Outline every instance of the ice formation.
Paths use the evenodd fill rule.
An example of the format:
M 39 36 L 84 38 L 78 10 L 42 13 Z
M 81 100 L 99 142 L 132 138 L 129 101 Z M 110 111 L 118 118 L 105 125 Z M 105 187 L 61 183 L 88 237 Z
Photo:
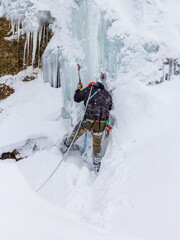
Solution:
M 104 3 L 99 0 L 87 1 L 89 0 L 81 0 L 67 1 L 66 4 L 59 2 L 62 6 L 62 11 L 58 13 L 55 11 L 56 5 L 49 12 L 46 4 L 41 11 L 42 6 L 38 5 L 37 1 L 22 0 L 10 1 L 1 0 L 1 8 L 5 9 L 5 16 L 11 20 L 11 25 L 13 36 L 19 39 L 20 34 L 26 33 L 26 41 L 24 49 L 24 64 L 29 61 L 30 48 L 32 47 L 32 66 L 34 63 L 36 53 L 39 53 L 40 45 L 47 39 L 48 29 L 44 23 L 47 21 L 53 25 L 51 25 L 54 35 L 43 56 L 43 74 L 45 82 L 50 82 L 50 86 L 57 87 L 61 86 L 63 88 L 64 96 L 69 100 L 72 94 L 71 85 L 73 89 L 77 83 L 77 71 L 76 66 L 78 62 L 82 67 L 82 78 L 85 85 L 90 81 L 99 80 L 100 72 L 106 72 L 109 81 L 113 81 L 119 77 L 119 73 L 133 72 L 133 68 L 137 67 L 135 60 L 139 59 L 143 65 L 150 65 L 154 64 L 155 66 L 151 74 L 154 75 L 160 65 L 157 59 L 156 55 L 161 54 L 160 50 L 160 45 L 157 41 L 140 39 L 137 37 L 138 33 L 133 33 L 131 25 L 143 26 L 143 24 L 140 25 L 142 14 L 142 9 L 139 8 L 142 3 L 138 2 L 130 1 L 128 5 L 122 3 L 122 11 L 129 15 L 127 9 L 134 4 L 134 15 L 128 17 L 131 20 L 124 21 L 124 14 L 119 18 L 117 13 L 111 12 L 112 6 L 107 2 Z M 145 3 L 143 3 L 143 12 L 146 8 L 147 15 L 152 6 Z M 145 77 L 150 73 L 149 71 L 139 80 L 146 81 Z M 156 21 L 159 12 L 153 15 Z M 54 18 L 54 24 L 52 20 L 51 13 Z
M 62 88 L 65 84 L 63 83 L 69 83 L 74 86 L 76 83 L 75 79 L 77 76 L 77 72 L 76 67 L 77 63 L 82 65 L 82 77 L 86 85 L 89 81 L 98 80 L 101 72 L 107 72 L 109 77 L 113 79 L 117 78 L 117 70 L 119 66 L 120 62 L 120 51 L 123 46 L 122 40 L 121 38 L 115 39 L 109 39 L 107 34 L 108 30 L 111 26 L 113 20 L 106 18 L 106 13 L 100 9 L 100 7 L 93 1 L 90 2 L 86 0 L 84 1 L 76 1 L 76 7 L 73 7 L 71 13 L 71 25 L 68 34 L 70 34 L 75 44 L 70 44 L 70 47 L 76 48 L 76 52 L 72 49 L 72 53 L 67 55 L 63 50 L 59 52 L 58 50 L 53 51 L 47 48 L 46 52 L 45 52 L 43 61 L 45 65 L 46 64 L 52 65 L 52 62 L 54 58 L 54 54 L 56 54 L 58 59 L 60 57 L 59 61 L 61 62 Z M 50 81 L 53 87 L 56 80 L 56 76 L 52 76 L 50 72 L 48 73 L 50 74 L 44 74 L 46 81 Z M 47 73 L 47 69 L 44 70 Z M 49 68 L 48 71 L 51 71 Z M 68 36 L 67 39 L 68 42 Z
M 35 0 L 1 0 L 1 9 L 0 13 L 5 15 L 11 22 L 12 33 L 15 38 L 19 39 L 20 34 L 26 34 L 26 40 L 24 48 L 24 68 L 28 62 L 32 53 L 32 66 L 36 58 L 40 66 L 40 46 L 47 42 L 48 28 L 46 22 L 50 24 L 53 36 L 43 55 L 42 64 L 44 81 L 49 82 L 52 87 L 62 87 L 66 109 L 68 104 L 73 108 L 73 94 L 77 84 L 78 79 L 77 70 L 77 64 L 82 65 L 81 76 L 85 87 L 88 82 L 98 80 L 102 72 L 106 74 L 107 78 L 106 85 L 112 90 L 117 79 L 123 79 L 136 80 L 147 83 L 161 81 L 164 72 L 158 70 L 163 68 L 163 61 L 167 57 L 166 52 L 178 42 L 178 38 L 171 43 L 166 39 L 161 38 L 165 31 L 164 24 L 169 24 L 166 20 L 167 11 L 161 12 L 154 2 L 146 2 L 130 0 L 126 3 L 122 1 L 118 4 L 115 0 L 110 3 L 108 1 L 94 0 L 90 1 L 86 0 L 73 0 L 53 2 L 51 10 L 48 3 L 42 4 Z M 172 28 L 171 35 L 176 36 Z M 115 5 L 120 7 L 115 10 Z M 166 0 L 164 4 L 169 6 Z M 174 55 L 174 49 L 170 55 Z M 154 27 L 154 34 L 151 33 Z M 160 5 L 162 0 L 159 0 Z M 152 9 L 154 10 L 152 15 Z
M 23 63 L 25 68 L 27 63 L 32 59 L 31 65 L 34 65 L 35 59 L 38 59 L 38 65 L 40 65 L 39 53 L 41 44 L 47 42 L 48 28 L 46 22 L 50 22 L 53 35 L 43 55 L 42 60 L 43 77 L 45 82 L 49 82 L 52 87 L 61 87 L 64 97 L 64 101 L 63 118 L 71 118 L 71 123 L 77 121 L 77 115 L 79 115 L 79 111 L 75 110 L 75 105 L 73 101 L 73 95 L 78 81 L 77 64 L 81 64 L 81 77 L 85 86 L 91 81 L 99 81 L 102 72 L 106 74 L 107 78 L 105 82 L 106 87 L 110 90 L 114 90 L 116 80 L 127 78 L 145 82 L 160 80 L 163 74 L 157 70 L 162 66 L 159 59 L 161 45 L 156 41 L 148 38 L 141 40 L 136 32 L 132 30 L 138 26 L 142 16 L 142 9 L 140 9 L 141 2 L 136 3 L 132 0 L 127 5 L 121 2 L 121 8 L 117 10 L 122 12 L 120 17 L 108 1 L 94 0 L 69 0 L 65 2 L 62 0 L 53 3 L 50 10 L 48 3 L 41 4 L 34 0 L 7 0 L 9 1 L 1 0 L 1 5 L 4 9 L 6 17 L 11 20 L 11 25 L 13 36 L 19 39 L 19 35 L 25 33 L 26 39 L 24 50 L 24 58 Z M 128 13 L 132 7 L 134 10 L 133 15 Z
M 42 11 L 35 8 L 31 1 L 27 0 L 3 1 L 0 1 L 1 15 L 6 17 L 7 19 L 11 21 L 11 29 L 12 35 L 11 39 L 15 39 L 19 42 L 20 35 L 25 35 L 26 39 L 24 49 L 24 55 L 23 64 L 25 69 L 26 63 L 30 64 L 29 59 L 32 53 L 32 60 L 31 64 L 34 65 L 35 57 L 39 58 L 40 46 L 45 42 L 47 42 L 47 38 L 46 34 L 48 34 L 49 25 L 55 20 L 50 16 L 50 12 L 46 10 Z M 38 53 L 38 56 L 35 55 Z M 40 59 L 37 60 L 40 62 Z

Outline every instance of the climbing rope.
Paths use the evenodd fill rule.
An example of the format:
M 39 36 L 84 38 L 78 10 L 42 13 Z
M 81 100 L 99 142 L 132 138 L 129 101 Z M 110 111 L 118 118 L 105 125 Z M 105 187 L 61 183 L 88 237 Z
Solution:
M 82 151 L 81 152 L 81 157 L 83 155 L 86 149 L 87 143 L 87 133 L 88 135 L 87 130 L 84 137 L 84 142 Z
M 91 85 L 90 91 L 86 105 L 82 119 L 80 122 L 79 126 L 73 139 L 73 140 L 70 145 L 66 153 L 62 159 L 54 170 L 51 174 L 46 180 L 36 191 L 37 192 L 41 190 L 47 183 L 55 173 L 63 161 L 64 161 L 68 154 L 75 140 L 80 128 L 84 118 L 87 108 L 89 101 L 91 98 L 92 87 Z

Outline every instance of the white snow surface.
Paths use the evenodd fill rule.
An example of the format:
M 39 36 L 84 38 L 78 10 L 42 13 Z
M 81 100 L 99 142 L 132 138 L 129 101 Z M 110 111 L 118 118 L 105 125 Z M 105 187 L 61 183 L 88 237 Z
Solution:
M 15 76 L 7 76 L 0 79 L 15 88 L 15 93 L 0 103 L 1 114 L 0 119 L 0 129 L 1 135 L 0 149 L 1 153 L 24 145 L 27 139 L 34 139 L 39 150 L 33 152 L 28 144 L 24 147 L 29 156 L 16 163 L 11 161 L 1 162 L 0 171 L 0 192 L 1 223 L 0 236 L 4 239 L 11 240 L 13 235 L 15 239 L 59 239 L 59 237 L 70 239 L 76 235 L 75 239 L 87 239 L 91 238 L 98 239 L 129 239 L 178 240 L 180 236 L 179 224 L 180 220 L 180 192 L 178 184 L 180 179 L 179 148 L 180 131 L 179 122 L 180 113 L 179 109 L 180 99 L 179 93 L 180 87 L 180 77 L 176 78 L 172 81 L 151 87 L 145 86 L 141 83 L 136 82 L 122 81 L 118 88 L 114 91 L 114 108 L 113 112 L 116 116 L 116 121 L 102 165 L 100 173 L 97 177 L 89 169 L 83 160 L 87 157 L 81 157 L 79 152 L 71 152 L 69 156 L 62 164 L 53 177 L 43 189 L 37 195 L 34 191 L 45 181 L 62 158 L 59 149 L 59 143 L 66 132 L 72 132 L 67 123 L 60 116 L 62 105 L 62 96 L 61 89 L 50 88 L 48 84 L 44 84 L 40 73 L 36 80 L 27 83 L 21 81 L 23 75 L 31 71 L 30 67 L 26 72 L 22 72 Z
M 51 88 L 49 83 L 45 83 L 40 71 L 37 79 L 30 82 L 21 82 L 24 76 L 32 74 L 31 67 L 15 76 L 5 76 L 0 79 L 0 83 L 5 83 L 15 88 L 15 93 L 0 103 L 0 154 L 4 152 L 19 149 L 25 158 L 17 163 L 8 160 L 0 163 L 0 237 L 5 240 L 18 239 L 85 239 L 160 240 L 180 240 L 180 190 L 179 186 L 180 178 L 180 165 L 179 161 L 180 151 L 180 127 L 179 123 L 180 115 L 180 76 L 175 77 L 170 81 L 158 85 L 150 86 L 142 84 L 159 80 L 162 74 L 158 69 L 162 67 L 162 61 L 167 57 L 179 57 L 179 40 L 180 23 L 179 19 L 180 1 L 156 0 L 147 1 L 135 0 L 118 1 L 97 0 L 91 1 L 83 0 L 44 0 L 32 0 L 33 5 L 27 0 L 0 0 L 0 16 L 4 15 L 12 21 L 12 27 L 22 22 L 24 31 L 33 33 L 34 39 L 39 28 L 38 15 L 39 10 L 49 10 L 56 21 L 52 24 L 54 35 L 46 50 L 47 56 L 53 52 L 55 59 L 58 55 L 57 47 L 61 48 L 63 55 L 59 57 L 62 65 L 62 85 L 60 89 Z M 63 137 L 66 133 L 70 134 L 79 117 L 79 108 L 73 102 L 73 94 L 77 84 L 76 60 L 84 64 L 82 70 L 82 78 L 85 86 L 90 79 L 98 79 L 98 74 L 102 71 L 106 71 L 108 78 L 107 83 L 108 89 L 112 90 L 114 106 L 112 113 L 115 123 L 102 164 L 101 171 L 97 177 L 90 169 L 91 157 L 91 139 L 88 139 L 88 147 L 85 154 L 82 158 L 79 152 L 71 152 L 52 178 L 40 192 L 35 193 L 36 189 L 43 183 L 62 159 L 59 147 Z M 47 72 L 44 78 L 48 78 L 52 74 Z M 82 146 L 83 138 L 78 144 Z M 83 20 L 83 28 L 79 28 Z M 49 61 L 46 66 L 51 66 Z M 52 67 L 57 69 L 57 64 Z M 38 47 L 34 44 L 34 50 Z
M 77 219 L 77 217 L 71 213 L 64 210 L 56 207 L 45 201 L 39 198 L 29 187 L 24 178 L 22 174 L 19 170 L 16 164 L 11 162 L 7 163 L 0 162 L 0 190 L 1 198 L 0 203 L 1 215 L 0 222 L 1 226 L 0 235 L 1 239 L 42 239 L 46 240 L 53 239 L 93 239 L 97 238 L 100 239 L 104 239 L 104 235 L 108 239 L 117 239 L 116 237 L 110 236 L 101 230 L 94 227 L 89 226 L 81 221 Z

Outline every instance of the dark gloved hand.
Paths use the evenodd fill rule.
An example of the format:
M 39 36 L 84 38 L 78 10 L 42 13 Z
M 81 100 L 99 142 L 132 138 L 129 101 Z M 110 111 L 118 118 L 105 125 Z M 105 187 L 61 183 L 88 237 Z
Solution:
M 83 87 L 82 83 L 80 83 L 77 85 L 77 89 L 81 90 Z

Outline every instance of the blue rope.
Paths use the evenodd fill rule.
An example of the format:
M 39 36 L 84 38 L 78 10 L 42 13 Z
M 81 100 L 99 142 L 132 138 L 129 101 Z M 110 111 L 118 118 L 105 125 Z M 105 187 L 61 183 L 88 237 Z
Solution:
M 89 100 L 93 98 L 101 89 L 98 89 L 89 99 Z
M 81 152 L 81 155 L 83 155 L 86 149 L 87 143 L 87 131 L 85 134 L 84 141 L 83 148 Z
M 41 190 L 47 183 L 55 173 L 64 160 L 67 156 L 77 135 L 79 130 L 84 118 L 84 116 L 86 112 L 87 108 L 90 98 L 91 93 L 92 91 L 92 87 L 91 87 L 88 99 L 86 103 L 86 105 L 83 116 L 82 120 L 81 120 L 78 128 L 73 139 L 73 140 L 70 145 L 66 153 L 57 166 L 51 174 L 46 180 L 36 191 L 37 192 Z

